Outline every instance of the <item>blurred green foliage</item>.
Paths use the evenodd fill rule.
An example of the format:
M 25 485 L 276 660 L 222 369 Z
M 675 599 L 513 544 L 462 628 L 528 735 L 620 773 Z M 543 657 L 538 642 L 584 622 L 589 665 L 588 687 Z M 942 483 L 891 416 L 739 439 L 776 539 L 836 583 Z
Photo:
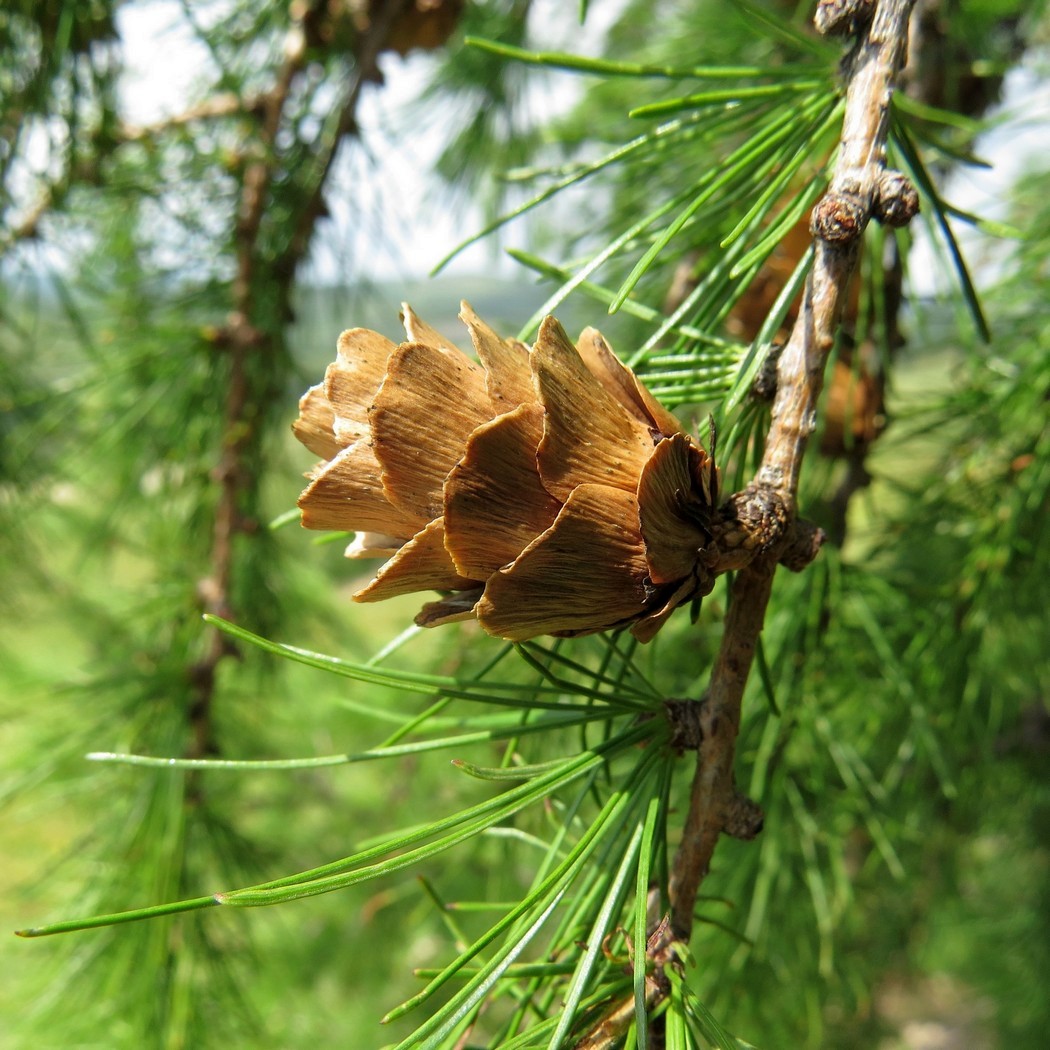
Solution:
M 337 48 L 314 45 L 273 135 L 249 101 L 279 80 L 292 16 L 285 4 L 185 5 L 211 63 L 197 103 L 230 92 L 238 103 L 215 118 L 133 133 L 119 124 L 119 4 L 58 1 L 0 11 L 0 161 L 3 298 L 0 302 L 0 539 L 5 617 L 0 638 L 5 880 L 2 912 L 10 927 L 154 904 L 279 878 L 365 849 L 382 836 L 497 797 L 504 787 L 466 778 L 445 759 L 462 757 L 483 767 L 569 760 L 604 740 L 598 694 L 610 693 L 617 732 L 654 696 L 699 696 L 718 644 L 724 590 L 706 600 L 697 628 L 683 614 L 647 649 L 584 638 L 501 659 L 494 674 L 588 713 L 582 728 L 344 767 L 261 773 L 126 768 L 83 761 L 96 750 L 235 759 L 337 754 L 475 729 L 505 711 L 381 683 L 381 674 L 433 672 L 474 682 L 504 647 L 465 626 L 409 637 L 390 649 L 416 605 L 400 599 L 364 616 L 344 599 L 358 568 L 298 529 L 268 527 L 293 504 L 304 462 L 286 434 L 297 396 L 329 356 L 339 327 L 361 322 L 353 292 L 296 288 L 295 278 L 321 215 L 330 166 L 355 140 L 338 111 L 358 73 L 359 30 L 340 22 Z M 691 947 L 695 964 L 675 999 L 694 1028 L 672 1045 L 722 1045 L 723 1028 L 762 1047 L 902 1046 L 908 1020 L 943 1021 L 970 1044 L 1041 1048 L 1047 1027 L 1048 837 L 1045 589 L 1050 455 L 1050 334 L 1043 302 L 1050 243 L 1046 171 L 1016 188 L 1012 220 L 1026 235 L 986 301 L 994 339 L 988 346 L 954 326 L 929 339 L 944 310 L 913 303 L 903 325 L 920 334 L 893 362 L 889 428 L 866 460 L 873 483 L 852 498 L 847 539 L 799 576 L 779 576 L 763 642 L 764 671 L 749 684 L 736 777 L 767 813 L 757 842 L 721 841 Z M 557 311 L 588 323 L 625 294 L 617 341 L 664 397 L 700 419 L 746 387 L 760 358 L 727 334 L 723 323 L 772 248 L 769 224 L 799 201 L 796 171 L 818 180 L 836 139 L 836 50 L 806 36 L 804 4 L 625 3 L 602 41 L 607 62 L 674 65 L 674 77 L 590 76 L 576 106 L 545 126 L 527 120 L 529 66 L 461 43 L 466 31 L 509 46 L 553 50 L 544 3 L 472 4 L 421 105 L 461 113 L 437 172 L 492 212 L 522 205 L 507 186 L 543 193 L 565 180 L 586 185 L 569 207 L 556 195 L 531 261 L 580 287 Z M 377 1016 L 421 988 L 410 967 L 440 968 L 534 885 L 537 873 L 582 840 L 625 783 L 643 783 L 664 806 L 659 816 L 628 798 L 634 849 L 657 876 L 667 863 L 656 833 L 685 802 L 686 762 L 658 777 L 648 749 L 633 749 L 601 773 L 467 844 L 368 884 L 274 909 L 217 909 L 3 947 L 0 1046 L 375 1046 L 411 1036 L 412 1015 L 380 1030 Z M 1038 4 L 945 9 L 939 81 L 924 98 L 966 118 L 953 128 L 931 112 L 901 109 L 933 174 L 972 148 L 977 119 L 1028 40 L 1038 38 Z M 200 621 L 215 585 L 217 518 L 228 449 L 237 446 L 234 531 L 222 594 L 226 615 L 256 633 L 378 668 L 371 682 L 348 682 L 242 644 L 209 661 L 218 637 Z M 643 894 L 620 876 L 621 842 L 613 833 L 572 902 L 582 916 L 615 891 L 632 907 Z M 492 1032 L 516 1011 L 557 1018 L 572 969 L 548 985 L 523 974 L 493 1010 Z M 556 286 L 502 288 L 462 281 L 459 294 L 519 325 Z M 728 476 L 745 477 L 763 430 L 763 411 L 743 401 L 727 430 Z M 682 70 L 724 63 L 765 70 L 731 78 L 729 87 L 810 84 L 722 104 L 694 97 L 719 88 Z M 659 311 L 672 271 L 689 256 L 709 281 L 666 323 Z M 593 959 L 602 986 L 629 996 L 628 931 L 610 932 L 610 957 Z M 802 505 L 819 517 L 843 472 L 813 452 Z M 242 223 L 253 162 L 267 163 L 267 203 L 249 245 Z M 247 306 L 258 341 L 239 366 L 227 343 L 231 314 Z M 715 184 L 719 162 L 757 143 L 738 183 Z M 955 992 L 954 1016 L 936 1016 L 936 978 Z M 551 943 L 586 942 L 588 931 L 565 920 Z M 621 163 L 598 162 L 638 134 L 645 141 Z M 46 163 L 28 172 L 29 142 L 45 143 Z M 231 418 L 230 389 L 243 382 L 250 396 Z M 919 990 L 902 1008 L 899 987 Z

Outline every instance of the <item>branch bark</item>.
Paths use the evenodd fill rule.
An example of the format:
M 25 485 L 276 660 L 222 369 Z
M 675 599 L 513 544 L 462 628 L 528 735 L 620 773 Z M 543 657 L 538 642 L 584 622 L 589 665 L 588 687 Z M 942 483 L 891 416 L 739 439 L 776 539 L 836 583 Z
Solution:
M 721 833 L 735 833 L 734 814 L 740 803 L 733 784 L 733 766 L 743 695 L 772 587 L 776 566 L 790 540 L 797 513 L 798 482 L 806 444 L 816 425 L 817 403 L 864 229 L 875 212 L 884 175 L 890 99 L 905 58 L 911 0 L 880 0 L 869 23 L 852 26 L 857 39 L 846 61 L 846 106 L 838 158 L 828 191 L 814 209 L 811 221 L 816 253 L 796 323 L 778 361 L 776 397 L 762 464 L 748 492 L 768 505 L 770 519 L 784 521 L 782 534 L 735 576 L 722 642 L 699 717 L 703 730 L 682 840 L 673 862 L 669 888 L 673 934 L 686 942 L 692 933 L 696 897 Z
M 265 260 L 260 249 L 262 226 L 278 164 L 277 139 L 296 80 L 304 71 L 308 60 L 302 23 L 294 24 L 286 44 L 284 60 L 269 91 L 252 99 L 249 105 L 262 116 L 254 147 L 257 157 L 245 168 L 234 235 L 236 271 L 231 290 L 232 311 L 217 339 L 229 356 L 221 451 L 214 475 L 220 489 L 213 524 L 208 578 L 197 585 L 207 611 L 227 619 L 235 615 L 231 605 L 236 537 L 258 527 L 241 513 L 245 498 L 257 483 L 258 442 L 261 438 L 254 397 L 268 393 L 253 389 L 253 354 L 277 351 L 273 318 L 288 315 L 292 283 L 323 209 L 323 191 L 341 141 L 354 130 L 362 87 L 397 19 L 409 0 L 385 0 L 359 44 L 354 73 L 341 107 L 318 179 L 301 203 L 290 237 L 275 259 Z M 223 660 L 235 652 L 225 635 L 211 628 L 205 651 L 188 671 L 194 692 L 190 710 L 191 739 L 186 757 L 202 757 L 217 752 L 212 730 L 212 714 L 216 691 L 216 671 Z M 264 264 L 274 277 L 278 302 L 259 304 L 258 276 Z M 219 96 L 210 115 L 223 110 L 225 96 Z

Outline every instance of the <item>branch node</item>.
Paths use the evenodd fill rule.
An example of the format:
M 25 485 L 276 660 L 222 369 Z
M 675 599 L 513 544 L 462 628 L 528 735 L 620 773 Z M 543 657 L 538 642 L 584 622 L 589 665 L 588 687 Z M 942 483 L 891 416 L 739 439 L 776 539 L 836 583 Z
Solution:
M 876 184 L 873 205 L 873 217 L 884 225 L 898 228 L 907 226 L 920 209 L 918 193 L 911 181 L 901 172 L 885 169 L 880 175 Z
M 753 840 L 762 831 L 764 823 L 764 812 L 756 802 L 738 792 L 735 791 L 725 807 L 723 831 L 732 837 L 745 841 Z
M 827 537 L 825 530 L 814 523 L 804 519 L 796 519 L 790 531 L 786 545 L 779 555 L 778 563 L 793 572 L 799 572 L 806 568 L 817 556 Z
M 784 347 L 784 343 L 779 341 L 771 344 L 766 352 L 761 365 L 753 380 L 749 394 L 751 400 L 758 403 L 772 403 L 775 397 L 777 388 L 777 371 L 779 359 Z
M 670 746 L 680 755 L 687 751 L 695 751 L 699 749 L 704 739 L 704 733 L 701 724 L 701 712 L 705 697 L 697 701 L 686 699 L 670 699 L 664 701 L 664 707 L 671 730 Z
M 781 491 L 774 485 L 764 481 L 753 481 L 745 489 L 732 495 L 721 508 L 722 528 L 719 537 L 720 558 L 719 571 L 741 568 L 754 557 L 766 553 L 782 540 L 791 521 L 791 510 Z
M 857 35 L 870 21 L 875 11 L 875 0 L 820 0 L 814 16 L 814 24 L 819 34 L 831 36 Z
M 868 210 L 862 197 L 854 193 L 839 191 L 829 191 L 815 206 L 811 215 L 810 230 L 813 236 L 831 245 L 838 246 L 845 246 L 853 243 L 861 237 L 869 214 Z

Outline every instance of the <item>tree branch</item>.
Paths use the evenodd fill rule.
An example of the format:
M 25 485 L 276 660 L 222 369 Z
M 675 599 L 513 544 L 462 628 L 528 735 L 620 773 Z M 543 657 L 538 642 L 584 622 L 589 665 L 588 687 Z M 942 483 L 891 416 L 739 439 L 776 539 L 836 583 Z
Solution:
M 815 258 L 796 323 L 777 363 L 777 391 L 763 461 L 748 493 L 767 504 L 769 519 L 784 521 L 782 534 L 740 571 L 734 580 L 723 639 L 700 715 L 703 732 L 682 840 L 673 862 L 669 888 L 674 936 L 685 941 L 691 935 L 696 897 L 721 833 L 734 833 L 735 809 L 739 807 L 732 772 L 743 695 L 772 587 L 776 565 L 790 542 L 797 513 L 798 479 L 807 442 L 815 427 L 817 403 L 864 229 L 872 216 L 890 209 L 893 191 L 884 175 L 889 106 L 894 84 L 905 58 L 909 14 L 913 0 L 880 0 L 869 24 L 861 24 L 870 12 L 870 4 L 860 4 L 852 14 L 856 42 L 846 61 L 846 106 L 838 160 L 828 191 L 814 209 L 810 224 L 815 243 Z
M 207 611 L 230 619 L 235 537 L 256 527 L 241 514 L 244 496 L 256 482 L 253 465 L 258 459 L 259 428 L 253 394 L 251 356 L 262 350 L 273 351 L 273 303 L 262 304 L 270 319 L 259 321 L 257 277 L 263 260 L 259 247 L 263 221 L 278 163 L 277 139 L 295 82 L 306 67 L 307 51 L 301 19 L 292 25 L 285 49 L 285 59 L 269 91 L 250 103 L 262 116 L 256 143 L 257 158 L 245 167 L 234 237 L 237 268 L 232 287 L 232 312 L 217 339 L 230 353 L 221 450 L 215 474 L 219 486 L 208 577 L 197 586 Z M 409 0 L 386 0 L 359 44 L 354 75 L 337 119 L 336 131 L 318 180 L 299 207 L 299 213 L 284 251 L 268 263 L 277 284 L 280 317 L 285 311 L 296 269 L 306 250 L 322 208 L 323 190 L 340 141 L 353 130 L 358 102 L 367 70 L 372 69 L 396 18 Z M 212 628 L 205 653 L 189 670 L 194 692 L 190 716 L 192 739 L 186 757 L 203 757 L 215 751 L 211 725 L 217 667 L 233 650 L 226 635 Z M 226 104 L 216 100 L 216 112 Z

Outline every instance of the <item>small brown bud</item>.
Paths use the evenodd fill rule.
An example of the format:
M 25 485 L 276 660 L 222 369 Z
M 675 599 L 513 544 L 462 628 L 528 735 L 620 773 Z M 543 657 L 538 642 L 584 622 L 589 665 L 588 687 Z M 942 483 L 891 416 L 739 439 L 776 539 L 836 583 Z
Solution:
M 860 197 L 851 194 L 829 191 L 815 206 L 811 215 L 810 230 L 814 236 L 832 245 L 847 245 L 857 240 L 862 234 L 866 218 L 866 210 Z
M 882 224 L 893 227 L 905 227 L 920 210 L 918 193 L 909 179 L 901 172 L 886 170 L 881 175 L 876 186 L 873 210 L 873 217 Z
M 814 16 L 814 25 L 819 33 L 830 36 L 855 34 L 869 22 L 874 12 L 875 0 L 820 0 Z
M 793 572 L 800 572 L 815 559 L 827 537 L 824 530 L 806 519 L 797 519 L 792 526 L 787 544 L 779 558 L 779 563 Z
M 752 400 L 761 403 L 771 403 L 775 398 L 777 387 L 777 370 L 780 356 L 783 350 L 784 344 L 780 342 L 774 342 L 768 349 L 760 367 L 752 383 L 750 394 Z
M 761 832 L 764 822 L 764 813 L 758 804 L 736 791 L 726 807 L 723 830 L 727 835 L 745 841 L 753 840 Z
M 680 699 L 665 700 L 664 704 L 666 715 L 671 728 L 670 746 L 679 754 L 698 750 L 704 739 L 704 735 L 700 717 L 704 698 L 699 701 Z

